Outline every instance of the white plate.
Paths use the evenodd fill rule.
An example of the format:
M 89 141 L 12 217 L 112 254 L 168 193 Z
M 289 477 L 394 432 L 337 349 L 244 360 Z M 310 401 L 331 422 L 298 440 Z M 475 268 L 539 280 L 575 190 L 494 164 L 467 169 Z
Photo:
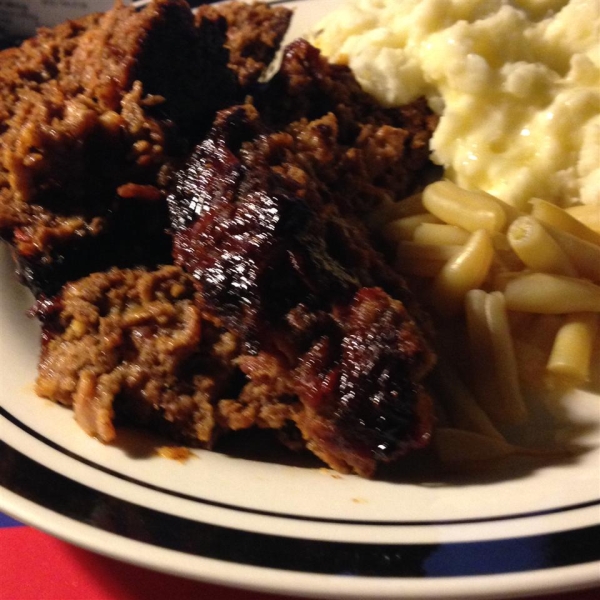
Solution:
M 444 598 L 503 597 L 573 589 L 600 583 L 600 397 L 581 391 L 568 398 L 568 436 L 575 430 L 582 452 L 569 462 L 515 464 L 492 476 L 442 480 L 413 473 L 375 481 L 334 474 L 316 464 L 293 466 L 289 455 L 278 461 L 199 451 L 184 464 L 153 455 L 144 442 L 133 437 L 120 447 L 105 446 L 87 436 L 75 425 L 71 412 L 35 396 L 32 391 L 39 341 L 38 326 L 24 315 L 31 298 L 13 279 L 8 254 L 3 248 L 0 261 L 0 510 L 80 546 L 143 566 L 216 583 L 280 593 L 336 598 Z M 301 32 L 339 1 L 309 0 L 297 4 L 293 33 Z

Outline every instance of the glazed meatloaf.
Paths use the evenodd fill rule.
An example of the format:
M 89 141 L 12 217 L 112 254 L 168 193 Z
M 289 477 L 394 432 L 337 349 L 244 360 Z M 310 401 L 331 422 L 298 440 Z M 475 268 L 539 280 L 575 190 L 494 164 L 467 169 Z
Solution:
M 224 433 L 254 427 L 277 429 L 286 440 L 302 440 L 305 446 L 335 469 L 371 477 L 380 463 L 394 461 L 412 449 L 427 445 L 433 420 L 431 402 L 422 382 L 435 361 L 430 347 L 428 322 L 404 282 L 373 248 L 363 223 L 364 215 L 386 195 L 399 199 L 417 186 L 428 166 L 427 143 L 436 121 L 422 102 L 396 110 L 382 109 L 362 92 L 346 68 L 330 66 L 308 42 L 298 41 L 287 48 L 280 73 L 250 102 L 219 111 L 209 133 L 173 178 L 168 200 L 174 237 L 174 258 L 177 265 L 153 271 L 113 269 L 69 284 L 51 301 L 39 301 L 35 310 L 43 324 L 44 340 L 37 387 L 38 393 L 74 407 L 77 419 L 87 432 L 109 442 L 115 437 L 114 422 L 125 421 L 155 428 L 186 444 L 210 447 Z
M 185 157 L 191 143 L 209 127 L 216 110 L 242 98 L 246 92 L 228 65 L 227 20 L 214 11 L 210 18 L 195 18 L 184 0 L 155 0 L 139 12 L 118 2 L 111 11 L 40 31 L 37 37 L 25 42 L 21 48 L 0 52 L 0 134 L 3 151 L 0 157 L 0 235 L 12 244 L 23 279 L 37 294 L 52 295 L 64 282 L 113 265 L 157 264 L 169 260 L 170 239 L 164 233 L 168 225 L 166 206 L 160 191 L 169 162 Z M 235 32 L 236 45 L 248 49 L 244 57 L 236 56 L 236 68 L 243 69 L 245 59 L 258 74 L 258 62 L 268 55 L 264 45 L 257 49 L 256 61 L 249 46 L 256 33 L 245 44 Z M 255 8 L 266 15 L 277 14 L 282 26 L 270 39 L 274 53 L 287 25 L 279 15 L 283 9 Z M 223 11 L 234 24 L 237 9 L 250 18 L 246 6 L 233 4 Z
M 209 136 L 194 151 L 185 168 L 176 174 L 168 200 L 174 231 L 174 261 L 192 276 L 206 308 L 240 339 L 240 368 L 248 382 L 243 396 L 218 403 L 230 429 L 273 425 L 257 417 L 264 406 L 294 407 L 290 420 L 308 448 L 336 470 L 372 476 L 379 464 L 391 461 L 428 442 L 432 423 L 432 408 L 423 381 L 435 361 L 429 342 L 429 324 L 406 285 L 374 249 L 364 224 L 365 216 L 387 196 L 399 201 L 418 186 L 429 166 L 427 144 L 437 122 L 423 101 L 393 111 L 382 108 L 361 90 L 347 67 L 330 65 L 310 43 L 300 39 L 285 49 L 281 69 L 253 102 L 219 112 Z

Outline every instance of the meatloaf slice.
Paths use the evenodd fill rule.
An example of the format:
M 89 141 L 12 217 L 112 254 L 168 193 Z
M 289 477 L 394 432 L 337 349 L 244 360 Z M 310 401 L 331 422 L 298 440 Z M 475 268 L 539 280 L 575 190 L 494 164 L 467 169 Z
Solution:
M 123 423 L 156 430 L 179 442 L 194 446 L 211 447 L 223 432 L 256 427 L 286 429 L 301 406 L 292 396 L 291 381 L 285 378 L 286 373 L 272 357 L 242 355 L 238 336 L 204 308 L 203 299 L 194 288 L 191 277 L 175 266 L 166 266 L 153 271 L 138 269 L 114 269 L 67 284 L 54 300 L 38 300 L 33 311 L 42 323 L 42 348 L 36 384 L 37 394 L 73 408 L 78 422 L 85 431 L 105 442 L 112 442 L 116 436 L 115 425 Z
M 382 110 L 357 90 L 347 70 L 331 70 L 306 42 L 296 42 L 286 53 L 283 70 L 272 83 L 281 95 L 260 94 L 255 102 L 219 111 L 209 135 L 199 144 L 183 168 L 176 170 L 168 199 L 177 266 L 154 271 L 112 270 L 68 284 L 53 302 L 38 302 L 37 313 L 43 322 L 44 342 L 37 388 L 40 394 L 73 406 L 78 420 L 88 432 L 110 442 L 118 417 L 158 428 L 189 444 L 211 445 L 219 434 L 256 426 L 279 430 L 287 439 L 300 436 L 306 447 L 335 469 L 371 477 L 380 463 L 393 461 L 428 442 L 433 420 L 431 403 L 422 381 L 436 360 L 429 345 L 427 320 L 404 282 L 373 248 L 363 223 L 365 213 L 385 195 L 396 197 L 417 184 L 429 162 L 420 144 L 430 136 L 435 121 L 420 102 L 394 113 Z M 397 166 L 402 182 L 391 186 L 391 174 Z M 312 86 L 318 91 L 296 99 Z
M 271 404 L 296 406 L 291 417 L 310 449 L 335 469 L 371 476 L 380 462 L 388 462 L 428 442 L 432 418 L 430 400 L 421 382 L 435 361 L 421 323 L 426 322 L 404 282 L 386 266 L 381 256 L 373 250 L 364 227 L 337 190 L 336 168 L 332 165 L 327 178 L 315 177 L 314 162 L 335 163 L 335 158 L 350 150 L 338 137 L 335 114 L 311 122 L 305 119 L 291 124 L 289 131 L 274 131 L 265 124 L 255 106 L 244 105 L 219 112 L 210 136 L 197 148 L 185 168 L 176 175 L 174 190 L 168 198 L 174 227 L 174 259 L 193 277 L 207 310 L 215 314 L 240 340 L 243 357 L 239 365 L 250 382 L 238 399 L 227 402 L 227 414 L 241 417 L 236 427 L 245 426 L 243 417 L 248 410 L 254 415 L 263 397 Z M 248 396 L 252 384 L 260 385 L 261 393 Z
M 177 267 L 167 266 L 154 271 L 113 269 L 67 284 L 60 294 L 51 301 L 38 301 L 35 312 L 43 324 L 43 341 L 36 388 L 37 394 L 73 407 L 77 421 L 86 432 L 108 443 L 115 438 L 114 419 L 157 429 L 177 440 L 196 445 L 210 445 L 215 435 L 215 402 L 235 384 L 233 359 L 237 357 L 239 344 L 235 336 L 222 328 L 217 320 L 206 315 L 190 278 Z
M 38 292 L 53 293 L 66 281 L 115 263 L 117 256 L 128 257 L 130 263 L 168 260 L 168 241 L 161 237 L 166 223 L 164 205 L 157 208 L 159 177 L 167 161 L 184 155 L 191 139 L 210 123 L 216 109 L 229 104 L 239 92 L 235 78 L 227 67 L 228 53 L 224 46 L 226 24 L 224 20 L 202 20 L 197 27 L 188 5 L 182 0 L 155 0 L 140 12 L 118 3 L 109 12 L 44 31 L 18 49 L 0 53 L 0 101 L 2 154 L 0 158 L 0 234 L 12 244 L 24 279 Z M 113 224 L 120 222 L 126 235 L 118 235 Z M 144 222 L 153 223 L 150 233 L 142 226 Z M 145 246 L 144 256 L 135 252 Z

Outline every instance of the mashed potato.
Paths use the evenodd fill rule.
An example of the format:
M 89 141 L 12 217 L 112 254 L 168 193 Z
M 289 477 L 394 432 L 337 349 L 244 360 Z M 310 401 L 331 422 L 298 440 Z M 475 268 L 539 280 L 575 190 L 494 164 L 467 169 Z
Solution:
M 423 94 L 442 117 L 432 143 L 433 159 L 446 168 L 446 175 L 465 189 L 483 189 L 521 208 L 534 196 L 565 206 L 579 202 L 600 205 L 600 5 L 597 0 L 398 0 L 355 0 L 327 16 L 313 32 L 313 42 L 334 61 L 348 63 L 365 89 L 387 105 L 403 104 Z

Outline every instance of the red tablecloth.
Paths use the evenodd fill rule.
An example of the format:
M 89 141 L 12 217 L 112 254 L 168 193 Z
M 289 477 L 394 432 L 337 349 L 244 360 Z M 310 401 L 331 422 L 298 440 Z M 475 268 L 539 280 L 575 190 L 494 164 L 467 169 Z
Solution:
M 0 514 L 0 600 L 179 600 L 183 599 L 222 600 L 288 600 L 283 596 L 276 596 L 209 585 L 154 572 L 106 558 L 70 545 L 29 527 L 24 526 Z M 542 600 L 600 600 L 600 589 L 557 596 L 545 596 Z

